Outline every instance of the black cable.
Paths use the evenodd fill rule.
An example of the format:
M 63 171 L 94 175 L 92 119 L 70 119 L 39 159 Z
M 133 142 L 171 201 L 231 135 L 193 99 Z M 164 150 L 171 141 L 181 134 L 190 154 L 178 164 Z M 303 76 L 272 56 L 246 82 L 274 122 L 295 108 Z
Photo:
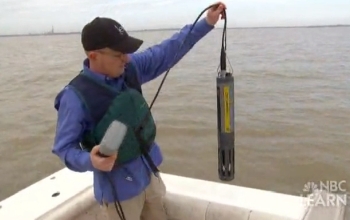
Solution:
M 114 186 L 113 182 L 111 178 L 108 174 L 108 172 L 106 175 L 111 185 L 113 193 L 114 193 L 114 200 L 115 200 L 114 204 L 116 211 L 118 215 L 121 220 L 126 220 L 122 207 L 118 198 L 118 196 L 116 188 Z
M 222 38 L 221 53 L 220 60 L 221 70 L 225 70 L 226 68 L 226 37 L 227 21 L 227 17 L 225 9 L 224 9 L 222 13 L 222 16 L 224 20 L 224 24 Z M 186 41 L 188 36 L 192 31 L 194 27 L 202 15 L 209 9 L 213 7 L 217 7 L 220 5 L 218 4 L 213 4 L 204 9 L 198 16 L 192 25 L 192 26 L 190 30 L 187 34 L 184 40 L 180 46 L 180 49 Z M 151 110 L 151 109 L 157 98 L 163 85 L 168 74 L 171 68 L 169 68 L 165 74 L 155 95 L 152 101 L 149 109 Z M 179 51 L 178 49 L 178 52 L 175 54 L 174 59 L 176 59 L 178 55 Z
M 221 51 L 220 60 L 220 64 L 221 70 L 226 70 L 226 43 L 227 21 L 227 15 L 225 9 L 224 9 L 222 13 L 222 19 L 224 19 L 224 24 L 222 38 Z M 171 68 L 169 68 L 165 74 L 153 99 L 150 105 L 149 110 L 149 114 L 146 114 L 140 124 L 134 131 L 138 132 L 146 120 L 151 113 L 151 109 L 153 106 L 158 96 L 167 76 Z M 106 175 L 112 186 L 112 190 L 114 191 L 114 201 L 115 199 L 114 205 L 117 212 L 121 220 L 126 220 L 123 210 L 118 198 L 117 191 L 114 186 L 113 183 L 112 179 L 107 174 L 107 175 Z M 188 38 L 189 34 L 190 34 L 200 18 L 207 10 L 211 8 L 215 8 L 219 7 L 219 4 L 213 4 L 204 9 L 198 16 L 192 25 L 184 40 L 182 42 L 179 48 L 179 49 L 175 55 L 174 57 L 175 61 L 177 57 L 181 48 L 184 44 Z

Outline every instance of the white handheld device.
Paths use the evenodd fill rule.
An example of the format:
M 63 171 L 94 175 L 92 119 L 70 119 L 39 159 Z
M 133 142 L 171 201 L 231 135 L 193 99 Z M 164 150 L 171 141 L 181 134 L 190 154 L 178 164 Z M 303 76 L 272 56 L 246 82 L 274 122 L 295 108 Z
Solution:
M 110 124 L 105 133 L 104 136 L 101 141 L 100 146 L 99 153 L 100 151 L 101 156 L 110 156 L 116 153 L 121 145 L 123 141 L 127 131 L 127 127 L 124 123 L 115 120 Z

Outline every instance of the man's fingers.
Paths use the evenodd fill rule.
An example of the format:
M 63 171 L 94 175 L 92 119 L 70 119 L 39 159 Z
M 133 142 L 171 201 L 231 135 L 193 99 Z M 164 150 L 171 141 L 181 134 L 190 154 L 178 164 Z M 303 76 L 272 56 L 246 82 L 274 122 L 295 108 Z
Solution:
M 117 153 L 114 154 L 110 157 L 113 158 L 114 161 L 117 157 Z
M 217 5 L 212 8 L 211 9 L 212 12 L 219 15 L 220 14 L 222 14 L 222 11 L 227 8 L 226 7 L 224 4 L 221 3 Z
M 96 155 L 99 151 L 100 147 L 101 146 L 97 145 L 96 146 L 92 148 L 91 153 L 92 154 Z
M 221 3 L 217 9 L 217 11 L 222 12 L 225 8 L 226 10 L 226 6 L 222 4 Z
M 115 163 L 115 158 L 111 157 L 107 158 L 110 160 L 106 161 L 106 169 L 109 171 L 111 171 Z
M 115 158 L 109 157 L 107 158 L 98 158 L 99 162 L 98 163 L 100 164 L 99 167 L 100 170 L 108 172 L 109 171 L 111 171 L 114 166 L 115 162 Z

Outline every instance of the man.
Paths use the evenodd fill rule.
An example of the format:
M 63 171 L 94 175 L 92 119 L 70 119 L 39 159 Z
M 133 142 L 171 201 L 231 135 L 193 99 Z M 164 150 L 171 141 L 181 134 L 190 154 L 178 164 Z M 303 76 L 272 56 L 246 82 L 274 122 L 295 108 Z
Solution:
M 163 220 L 167 219 L 165 210 L 163 206 L 163 198 L 166 192 L 166 188 L 157 170 L 163 159 L 159 146 L 154 142 L 155 130 L 151 120 L 150 125 L 146 125 L 146 130 L 152 131 L 149 136 L 152 144 L 143 143 L 137 134 L 142 134 L 145 139 L 144 133 L 134 130 L 127 134 L 126 142 L 136 140 L 140 141 L 122 145 L 118 153 L 111 156 L 104 156 L 99 153 L 99 142 L 107 126 L 114 120 L 121 116 L 130 123 L 138 117 L 132 116 L 126 119 L 128 112 L 141 112 L 132 106 L 130 97 L 140 100 L 139 104 L 144 106 L 141 85 L 154 79 L 176 64 L 197 42 L 213 29 L 226 5 L 218 3 L 219 6 L 209 9 L 206 18 L 199 21 L 188 36 L 191 25 L 184 27 L 170 38 L 139 53 L 135 53 L 143 42 L 128 35 L 122 26 L 114 20 L 106 18 L 96 18 L 85 26 L 82 31 L 82 42 L 87 58 L 83 64 L 83 70 L 57 96 L 55 100 L 55 107 L 58 112 L 56 135 L 52 152 L 62 160 L 68 169 L 78 172 L 92 171 L 94 175 L 94 190 L 95 198 L 107 213 L 110 219 L 145 220 Z M 139 149 L 143 152 L 136 155 L 127 155 L 131 148 L 136 151 Z M 143 147 L 137 148 L 133 145 L 146 147 L 146 153 L 142 151 Z M 180 48 L 182 41 L 187 37 L 184 45 Z

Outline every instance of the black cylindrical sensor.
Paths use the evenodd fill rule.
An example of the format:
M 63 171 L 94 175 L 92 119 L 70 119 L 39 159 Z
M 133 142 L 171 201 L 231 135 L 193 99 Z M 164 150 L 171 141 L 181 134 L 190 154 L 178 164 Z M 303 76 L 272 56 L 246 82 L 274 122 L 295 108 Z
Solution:
M 234 179 L 235 169 L 235 144 L 234 103 L 234 78 L 232 74 L 222 70 L 216 80 L 217 84 L 217 114 L 218 136 L 218 168 L 219 178 L 224 181 L 229 181 Z

